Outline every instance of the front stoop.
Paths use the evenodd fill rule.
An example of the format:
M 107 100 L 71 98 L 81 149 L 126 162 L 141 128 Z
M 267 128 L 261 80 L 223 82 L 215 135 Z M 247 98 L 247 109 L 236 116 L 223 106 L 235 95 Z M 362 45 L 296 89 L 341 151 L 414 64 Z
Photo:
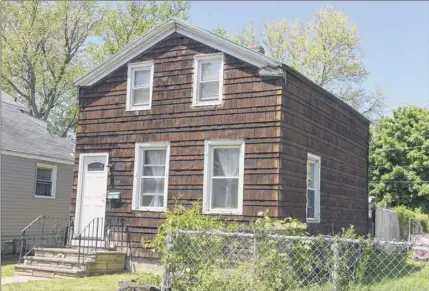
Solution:
M 80 265 L 78 268 L 78 249 L 46 248 L 36 248 L 34 256 L 26 256 L 23 263 L 15 265 L 15 271 L 17 275 L 54 278 L 75 277 L 80 277 L 101 274 L 105 274 L 120 273 L 124 271 L 125 261 L 125 253 L 117 251 L 103 250 L 99 250 L 94 254 L 86 255 L 84 262 L 81 257 Z

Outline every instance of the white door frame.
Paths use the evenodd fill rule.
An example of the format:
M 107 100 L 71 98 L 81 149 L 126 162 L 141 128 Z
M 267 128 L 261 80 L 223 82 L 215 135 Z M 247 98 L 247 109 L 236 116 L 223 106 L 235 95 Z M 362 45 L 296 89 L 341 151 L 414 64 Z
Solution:
M 79 228 L 80 225 L 81 204 L 82 188 L 83 184 L 82 183 L 83 178 L 82 176 L 84 172 L 84 158 L 86 157 L 90 157 L 105 156 L 106 158 L 106 164 L 104 168 L 104 171 L 106 175 L 106 180 L 108 180 L 108 171 L 109 153 L 81 153 L 79 157 L 78 181 L 77 188 L 76 198 L 75 211 L 75 217 L 74 228 L 73 233 L 74 231 L 73 237 L 74 237 L 81 231 Z M 105 216 L 107 199 L 106 198 L 106 202 L 104 205 L 104 214 Z M 107 195 L 107 182 L 106 184 L 106 197 Z M 77 231 L 79 229 L 78 233 Z

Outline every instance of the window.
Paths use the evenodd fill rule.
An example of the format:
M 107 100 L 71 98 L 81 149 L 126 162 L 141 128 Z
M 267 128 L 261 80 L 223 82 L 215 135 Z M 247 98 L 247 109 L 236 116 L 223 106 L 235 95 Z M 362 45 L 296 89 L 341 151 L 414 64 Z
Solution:
M 169 157 L 169 143 L 136 143 L 135 164 L 134 172 L 135 170 L 133 193 L 133 209 L 136 210 L 159 211 L 165 211 L 167 207 L 168 179 Z
M 193 104 L 194 106 L 217 105 L 221 104 L 222 100 L 223 78 L 223 54 L 212 54 L 208 55 L 201 55 L 195 56 L 194 73 L 194 81 Z
M 153 83 L 153 62 L 143 62 L 139 63 L 132 63 L 128 65 L 128 69 L 127 100 L 126 109 L 127 111 L 142 110 L 148 110 L 151 108 Z
M 307 167 L 307 197 L 306 214 L 307 222 L 320 222 L 320 170 L 321 166 L 320 157 L 316 156 L 312 154 L 308 154 Z
M 245 143 L 241 140 L 236 141 L 206 141 L 205 148 L 204 186 L 203 200 L 205 213 L 234 214 L 242 214 L 243 202 L 243 187 L 244 165 L 244 151 Z
M 51 198 L 55 198 L 56 182 L 56 175 L 57 167 L 53 165 L 50 165 L 38 163 L 37 162 L 36 175 L 35 197 Z

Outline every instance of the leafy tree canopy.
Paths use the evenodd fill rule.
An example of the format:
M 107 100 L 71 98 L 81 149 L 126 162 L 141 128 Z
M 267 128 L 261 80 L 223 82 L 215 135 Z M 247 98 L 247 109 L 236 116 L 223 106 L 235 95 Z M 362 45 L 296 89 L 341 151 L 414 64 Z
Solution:
M 120 1 L 107 4 L 104 8 L 105 16 L 97 32 L 102 41 L 102 45 L 96 44 L 92 44 L 89 49 L 89 58 L 92 63 L 96 63 L 104 60 L 107 56 L 111 55 L 130 42 L 143 34 L 156 25 L 172 17 L 181 18 L 187 20 L 189 16 L 190 3 L 186 1 L 128 1 L 124 2 Z
M 39 2 L 35 1 L 21 2 L 3 1 L 1 4 L 2 12 L 1 29 L 0 33 L 2 42 L 2 69 L 1 74 L 3 89 L 11 95 L 17 97 L 31 108 L 33 116 L 50 122 L 49 129 L 62 137 L 69 136 L 71 130 L 75 125 L 77 117 L 77 110 L 69 110 L 64 114 L 63 109 L 72 107 L 76 108 L 76 92 L 72 84 L 74 79 L 82 73 L 84 68 L 80 52 L 86 40 L 90 36 L 101 19 L 97 4 L 93 1 L 65 2 Z
M 189 3 L 185 1 L 133 1 L 121 2 L 71 1 L 2 1 L 1 5 L 2 13 L 0 37 L 2 41 L 2 90 L 19 99 L 30 107 L 34 116 L 48 122 L 50 132 L 65 137 L 73 138 L 78 116 L 77 91 L 73 86 L 73 81 L 91 66 L 107 57 L 160 22 L 173 16 L 188 19 Z
M 249 24 L 239 35 L 229 35 L 225 29 L 219 27 L 212 31 L 246 46 L 260 44 L 264 46 L 266 54 L 287 64 L 303 74 L 319 85 L 332 92 L 371 119 L 378 117 L 381 112 L 383 97 L 381 90 L 376 88 L 373 92 L 364 89 L 362 85 L 367 78 L 369 73 L 362 61 L 364 56 L 362 51 L 362 47 L 357 27 L 351 23 L 346 15 L 332 7 L 328 6 L 317 11 L 309 22 L 305 23 L 299 20 L 291 20 L 287 19 L 264 21 L 261 29 L 256 29 L 252 19 Z
M 375 126 L 372 131 L 372 139 L 370 143 L 370 195 L 375 196 L 384 203 L 393 206 L 398 206 L 402 205 L 411 208 L 419 208 L 428 213 L 429 211 L 429 110 L 415 106 L 408 107 L 401 107 L 393 111 L 393 117 L 383 117 Z

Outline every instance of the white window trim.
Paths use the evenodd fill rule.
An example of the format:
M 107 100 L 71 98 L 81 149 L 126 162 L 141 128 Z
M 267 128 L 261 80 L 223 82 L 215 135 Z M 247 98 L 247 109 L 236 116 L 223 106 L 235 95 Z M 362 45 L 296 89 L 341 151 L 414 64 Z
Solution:
M 132 206 L 132 210 L 139 211 L 143 211 L 164 212 L 167 210 L 168 196 L 169 165 L 170 153 L 170 146 L 169 142 L 156 142 L 152 143 L 136 143 L 135 148 L 134 171 L 133 191 Z M 163 207 L 144 207 L 140 206 L 140 189 L 141 185 L 140 183 L 141 179 L 142 164 L 143 158 L 141 155 L 143 149 L 153 149 L 151 150 L 159 149 L 166 150 L 165 180 L 164 189 L 164 196 Z
M 245 140 L 205 140 L 204 163 L 204 173 L 203 196 L 203 214 L 218 214 L 239 215 L 243 215 L 243 196 L 244 174 Z M 212 163 L 211 148 L 214 147 L 227 147 L 232 146 L 236 147 L 240 146 L 239 174 L 238 199 L 238 209 L 224 209 L 220 208 L 212 209 L 210 208 L 211 202 L 211 161 Z
M 307 202 L 306 204 L 306 222 L 309 223 L 320 223 L 320 195 L 321 173 L 321 157 L 310 153 L 309 154 L 308 152 L 306 165 L 311 161 L 317 164 L 317 166 L 315 170 L 315 198 L 314 205 L 315 217 L 313 218 L 307 218 Z M 306 198 L 307 196 L 307 180 L 306 182 Z M 306 173 L 306 180 L 308 176 L 308 173 Z M 308 171 L 308 166 L 307 169 Z M 306 200 L 307 201 L 307 197 Z
M 36 172 L 34 184 L 34 197 L 36 198 L 51 199 L 55 199 L 56 197 L 56 190 L 57 170 L 57 166 L 49 164 L 39 163 L 37 163 L 36 166 Z M 51 196 L 36 195 L 37 174 L 37 169 L 40 168 L 50 169 L 52 170 L 51 175 L 51 182 L 52 180 L 51 189 Z
M 128 63 L 127 84 L 127 88 L 126 107 L 126 111 L 150 110 L 152 105 L 153 80 L 154 72 L 154 61 L 146 61 L 148 62 Z M 134 72 L 139 69 L 150 69 L 149 100 L 149 105 L 136 105 L 136 106 L 132 104 L 132 98 L 134 78 Z
M 193 86 L 193 101 L 192 106 L 209 106 L 218 105 L 222 104 L 223 96 L 224 69 L 224 53 L 218 53 L 214 54 L 194 55 L 194 63 Z M 199 66 L 199 62 L 203 60 L 215 60 L 220 58 L 221 63 L 220 67 L 219 84 L 219 96 L 218 100 L 203 101 L 199 101 L 199 93 L 200 89 L 199 82 L 199 73 L 200 75 Z

